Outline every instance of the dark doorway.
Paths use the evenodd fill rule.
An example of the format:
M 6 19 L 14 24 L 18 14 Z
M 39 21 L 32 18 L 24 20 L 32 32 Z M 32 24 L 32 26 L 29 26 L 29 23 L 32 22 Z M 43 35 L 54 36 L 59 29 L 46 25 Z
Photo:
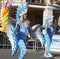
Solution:
M 37 14 L 39 15 L 35 15 L 35 24 L 39 24 L 42 25 L 43 23 L 43 16 L 42 15 L 44 14 Z

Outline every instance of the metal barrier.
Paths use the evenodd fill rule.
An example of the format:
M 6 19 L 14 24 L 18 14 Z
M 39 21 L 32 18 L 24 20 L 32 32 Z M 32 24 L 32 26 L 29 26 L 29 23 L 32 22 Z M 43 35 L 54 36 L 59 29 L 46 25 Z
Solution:
M 11 48 L 11 45 L 8 39 L 8 37 L 6 33 L 4 33 L 0 32 L 0 48 L 7 49 L 7 48 Z
M 8 37 L 6 33 L 4 33 L 0 32 L 0 48 L 4 49 L 8 49 L 12 47 L 11 46 L 9 39 L 8 41 Z M 41 46 L 41 45 L 39 41 L 37 39 L 36 41 L 36 37 L 35 39 L 30 39 L 28 40 L 28 44 L 27 49 L 37 50 L 42 47 Z
M 36 50 L 40 49 L 41 48 L 41 44 L 40 41 L 35 38 L 36 39 L 30 39 L 28 40 L 28 44 L 27 49 Z

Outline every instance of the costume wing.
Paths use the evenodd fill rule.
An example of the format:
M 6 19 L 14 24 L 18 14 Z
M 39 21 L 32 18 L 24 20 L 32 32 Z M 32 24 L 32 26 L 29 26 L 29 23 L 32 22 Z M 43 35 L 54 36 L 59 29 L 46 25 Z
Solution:
M 13 40 L 12 36 L 11 32 L 12 34 L 11 30 L 12 26 L 10 23 L 5 27 L 8 29 L 6 29 L 8 37 L 9 37 L 9 40 L 13 49 L 14 46 L 14 38 Z
M 44 43 L 44 38 L 41 32 L 41 28 L 39 28 L 41 27 L 37 28 L 38 25 L 34 25 L 33 27 L 32 25 L 32 29 L 34 32 L 36 37 L 41 43 L 41 47 L 43 47 Z
M 15 54 L 18 48 L 17 41 L 16 37 L 14 33 L 14 29 L 12 25 L 12 24 L 9 23 L 6 28 L 7 28 L 7 34 L 9 38 L 10 44 L 11 42 L 12 50 L 12 55 L 16 55 Z

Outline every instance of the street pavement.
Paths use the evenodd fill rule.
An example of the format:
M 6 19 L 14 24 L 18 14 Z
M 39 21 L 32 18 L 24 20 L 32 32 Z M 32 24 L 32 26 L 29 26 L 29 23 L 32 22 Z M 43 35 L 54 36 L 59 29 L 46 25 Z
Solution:
M 60 55 L 58 53 L 56 56 L 55 54 L 53 58 L 47 58 L 43 56 L 44 54 L 44 53 L 43 49 L 41 49 L 37 51 L 33 50 L 28 50 L 27 54 L 26 54 L 24 59 L 60 59 Z M 11 49 L 0 49 L 0 59 L 18 59 L 18 57 L 20 52 L 19 48 L 15 56 L 12 56 L 11 53 Z

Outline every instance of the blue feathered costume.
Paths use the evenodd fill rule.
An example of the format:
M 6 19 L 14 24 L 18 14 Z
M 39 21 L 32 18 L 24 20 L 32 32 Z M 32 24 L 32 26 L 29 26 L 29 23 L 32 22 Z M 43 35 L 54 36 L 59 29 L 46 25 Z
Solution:
M 47 57 L 52 57 L 51 53 L 50 52 L 50 47 L 52 36 L 53 29 L 50 23 L 50 25 L 47 25 L 51 22 L 53 22 L 53 16 L 48 16 L 46 19 L 45 23 L 46 21 L 46 23 L 44 27 L 45 27 L 46 33 L 44 36 L 45 42 L 45 52 L 44 56 Z
M 18 7 L 17 10 L 16 19 L 17 21 L 16 22 L 17 26 L 13 24 L 13 26 L 12 30 L 13 34 L 12 33 L 14 41 L 14 46 L 12 50 L 12 55 L 15 55 L 18 49 L 18 47 L 21 49 L 19 59 L 23 59 L 27 51 L 26 48 L 26 43 L 25 45 L 28 33 L 27 26 L 25 26 L 25 22 L 23 27 L 22 24 L 20 21 L 21 16 L 25 14 L 26 12 L 27 14 L 28 2 L 25 3 L 21 3 Z M 26 32 L 26 30 L 27 30 L 27 31 Z

